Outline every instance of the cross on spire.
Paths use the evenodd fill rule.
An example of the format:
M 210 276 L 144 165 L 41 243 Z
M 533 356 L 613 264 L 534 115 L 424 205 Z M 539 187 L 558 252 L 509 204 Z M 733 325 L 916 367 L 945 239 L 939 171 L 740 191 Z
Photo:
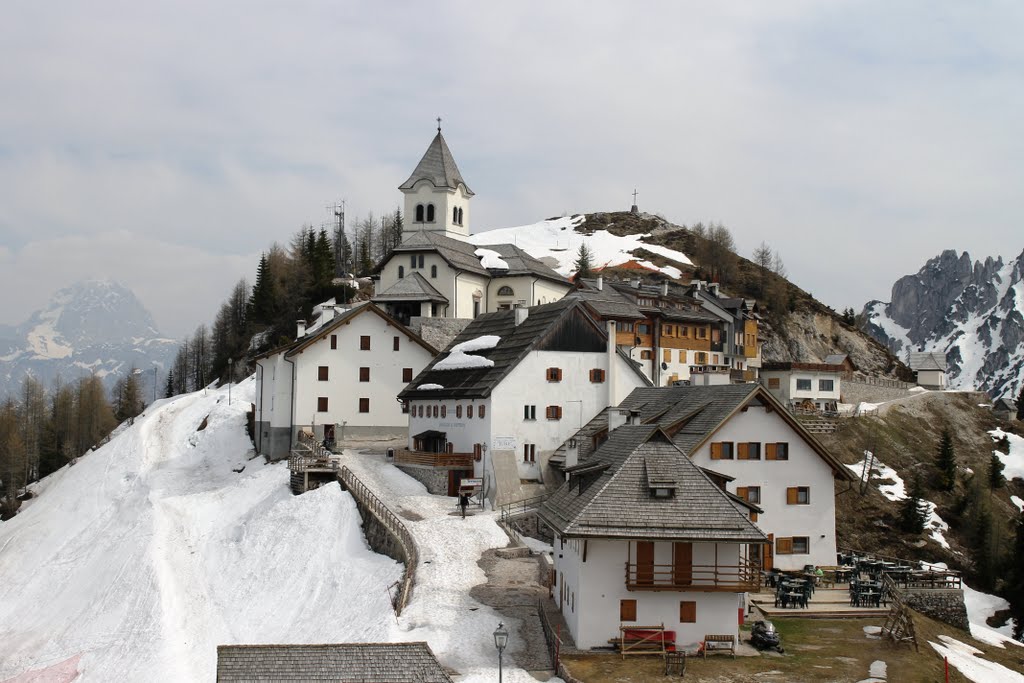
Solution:
M 635 187 L 633 193 L 633 203 L 635 206 L 636 202 L 636 198 L 638 193 Z
M 441 131 L 441 124 L 442 118 L 438 116 L 436 120 L 437 120 L 437 130 L 439 134 Z

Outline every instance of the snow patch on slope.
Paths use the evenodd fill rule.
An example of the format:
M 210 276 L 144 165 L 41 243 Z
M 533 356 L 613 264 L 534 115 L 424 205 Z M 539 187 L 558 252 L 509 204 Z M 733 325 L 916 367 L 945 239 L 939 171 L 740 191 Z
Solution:
M 943 643 L 941 645 L 929 640 L 929 644 L 942 657 L 947 657 L 950 664 L 956 668 L 963 676 L 976 683 L 1024 683 L 1024 676 L 1000 664 L 986 660 L 982 657 L 984 653 L 978 649 L 945 635 L 939 635 L 938 639 Z
M 1004 466 L 1004 475 L 1008 480 L 1017 479 L 1024 479 L 1024 438 L 1015 434 L 1007 432 L 997 428 L 989 432 L 993 439 L 997 441 L 1006 438 L 1010 445 L 1009 453 L 1005 454 L 997 450 L 992 451 L 1000 460 Z

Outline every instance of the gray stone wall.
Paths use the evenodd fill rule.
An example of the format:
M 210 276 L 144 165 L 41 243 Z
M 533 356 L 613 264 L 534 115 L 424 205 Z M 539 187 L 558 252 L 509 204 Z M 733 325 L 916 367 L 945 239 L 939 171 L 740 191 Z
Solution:
M 440 351 L 446 348 L 449 344 L 471 321 L 470 319 L 421 317 L 411 317 L 409 328 L 429 344 Z
M 368 511 L 356 500 L 357 505 L 363 520 L 363 531 L 369 546 L 377 553 L 386 555 L 397 561 L 407 565 L 408 563 L 401 546 L 396 537 L 372 514 Z
M 290 453 L 291 441 L 291 430 L 287 428 L 271 428 L 269 422 L 257 422 L 255 440 L 260 454 L 272 460 L 286 459 Z
M 429 467 L 420 467 L 412 465 L 396 465 L 396 467 L 413 478 L 425 485 L 429 493 L 436 495 L 447 495 L 448 491 L 448 470 L 440 469 Z
M 879 386 L 848 380 L 843 380 L 841 384 L 841 395 L 843 403 L 852 404 L 857 404 L 862 402 L 877 403 L 903 398 L 912 395 L 908 389 Z
M 904 603 L 909 607 L 925 615 L 964 630 L 969 630 L 969 623 L 962 589 L 908 589 L 903 592 Z

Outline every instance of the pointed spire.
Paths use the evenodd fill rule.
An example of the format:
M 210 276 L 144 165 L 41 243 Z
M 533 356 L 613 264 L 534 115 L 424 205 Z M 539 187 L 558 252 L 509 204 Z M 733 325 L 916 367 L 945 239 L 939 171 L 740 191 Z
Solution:
M 467 197 L 474 194 L 463 179 L 449 148 L 441 133 L 440 126 L 441 120 L 438 116 L 438 131 L 428 148 L 408 180 L 398 187 L 402 190 L 411 190 L 419 180 L 427 180 L 437 188 L 448 188 L 455 189 L 461 184 Z

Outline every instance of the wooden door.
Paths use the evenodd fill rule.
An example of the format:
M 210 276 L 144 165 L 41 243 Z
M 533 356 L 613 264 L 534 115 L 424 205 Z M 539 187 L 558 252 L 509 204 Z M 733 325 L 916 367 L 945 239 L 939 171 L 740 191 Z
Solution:
M 641 541 L 636 543 L 636 583 L 639 585 L 652 585 L 654 577 L 654 542 Z
M 774 541 L 774 534 L 768 534 L 768 543 L 762 546 L 762 570 L 769 571 L 773 569 Z
M 673 584 L 676 586 L 688 586 L 692 584 L 693 570 L 693 548 L 692 543 L 677 542 L 673 544 Z

